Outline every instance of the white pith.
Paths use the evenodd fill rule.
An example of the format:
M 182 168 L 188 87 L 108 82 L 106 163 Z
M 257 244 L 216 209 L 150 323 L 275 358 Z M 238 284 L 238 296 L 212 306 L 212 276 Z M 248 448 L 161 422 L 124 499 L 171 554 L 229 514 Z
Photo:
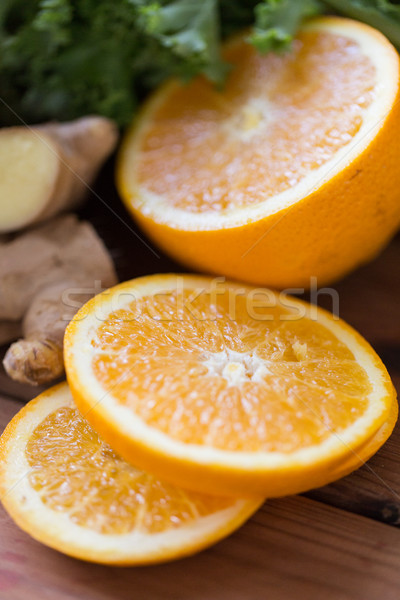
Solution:
M 225 349 L 224 351 L 216 353 L 210 353 L 202 363 L 208 370 L 208 374 L 212 376 L 216 375 L 221 376 L 227 381 L 229 386 L 239 385 L 249 381 L 262 383 L 265 375 L 269 372 L 265 361 L 258 356 L 253 352 L 239 352 L 229 349 Z

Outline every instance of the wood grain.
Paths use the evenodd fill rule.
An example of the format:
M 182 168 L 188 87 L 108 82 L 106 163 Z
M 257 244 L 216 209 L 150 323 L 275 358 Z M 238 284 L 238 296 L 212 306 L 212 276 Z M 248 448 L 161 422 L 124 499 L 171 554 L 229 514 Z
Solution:
M 360 268 L 349 275 L 343 280 L 332 286 L 338 292 L 340 317 L 347 321 L 365 337 L 374 347 L 391 371 L 400 374 L 400 235 L 397 235 L 380 256 L 370 263 Z M 332 305 L 328 295 L 321 294 L 318 299 L 323 307 L 331 309 Z
M 400 557 L 399 532 L 394 528 L 319 503 L 305 498 L 297 497 L 268 502 L 251 520 L 232 536 L 199 555 L 170 564 L 143 568 L 111 568 L 88 564 L 66 557 L 41 545 L 18 530 L 4 513 L 0 511 L 0 525 L 2 532 L 0 552 L 0 597 L 5 600 L 25 600 L 29 598 L 48 600 L 131 600 L 135 598 L 146 600 L 244 600 L 251 599 L 286 600 L 297 598 L 304 600 L 397 600 L 400 583 L 399 561 Z

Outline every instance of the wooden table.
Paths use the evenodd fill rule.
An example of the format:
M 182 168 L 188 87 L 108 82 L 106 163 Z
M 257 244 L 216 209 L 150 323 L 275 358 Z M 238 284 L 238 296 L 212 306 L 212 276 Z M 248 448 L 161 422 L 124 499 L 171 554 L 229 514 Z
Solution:
M 196 556 L 166 565 L 141 568 L 111 568 L 88 564 L 64 556 L 39 544 L 17 528 L 1 508 L 0 569 L 0 600 L 107 600 L 111 599 L 130 600 L 260 600 L 400 600 L 400 492 L 400 425 L 389 441 L 365 466 L 343 480 L 301 496 L 269 501 L 234 535 Z M 340 315 L 358 329 L 372 344 L 386 363 L 396 386 L 400 391 L 400 237 L 398 237 L 376 261 L 353 274 L 336 286 L 340 300 Z M 109 187 L 101 179 L 98 188 L 117 213 L 111 217 L 107 209 L 92 198 L 83 215 L 89 215 L 113 252 L 121 279 L 151 272 L 174 270 L 179 268 L 164 257 L 158 258 L 127 227 L 114 225 L 127 218 Z M 27 399 L 35 395 L 32 389 L 11 384 L 2 373 L 0 377 L 0 424 L 1 430 Z M 321 305 L 328 300 L 321 297 Z

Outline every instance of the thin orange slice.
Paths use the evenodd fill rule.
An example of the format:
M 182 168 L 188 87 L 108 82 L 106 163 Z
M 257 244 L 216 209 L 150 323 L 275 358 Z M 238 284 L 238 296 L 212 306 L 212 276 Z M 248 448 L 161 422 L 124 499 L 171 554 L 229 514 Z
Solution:
M 349 326 L 324 311 L 293 298 L 270 291 L 197 276 L 156 275 L 141 278 L 117 286 L 93 299 L 82 308 L 68 327 L 65 336 L 65 361 L 68 380 L 78 408 L 114 449 L 132 463 L 182 487 L 215 494 L 276 496 L 299 492 L 332 480 L 340 466 L 362 451 L 388 419 L 396 394 L 385 368 L 370 346 Z
M 395 400 L 392 404 L 389 416 L 387 420 L 380 428 L 373 438 L 355 452 L 351 454 L 349 459 L 341 464 L 339 466 L 335 471 L 332 480 L 340 479 L 346 476 L 363 465 L 380 449 L 390 436 L 393 430 L 397 420 L 399 410 L 397 400 Z
M 196 269 L 258 284 L 281 288 L 310 285 L 310 277 L 317 276 L 321 285 L 333 280 L 375 255 L 399 227 L 400 221 L 398 156 L 400 152 L 399 56 L 390 42 L 376 30 L 360 22 L 334 17 L 324 17 L 308 22 L 298 35 L 291 52 L 281 55 L 257 53 L 241 36 L 227 43 L 224 55 L 234 66 L 224 90 L 216 90 L 206 79 L 198 78 L 188 85 L 173 81 L 162 86 L 146 104 L 126 136 L 119 158 L 117 181 L 120 193 L 127 207 L 153 240 L 176 259 Z
M 144 564 L 170 560 L 199 551 L 229 534 L 243 523 L 260 505 L 261 501 L 214 497 L 185 491 L 167 484 L 123 461 L 103 442 L 82 417 L 74 405 L 67 384 L 61 384 L 40 395 L 17 414 L 2 434 L 0 448 L 0 481 L 1 499 L 6 509 L 19 526 L 38 540 L 53 548 L 80 559 L 110 564 Z

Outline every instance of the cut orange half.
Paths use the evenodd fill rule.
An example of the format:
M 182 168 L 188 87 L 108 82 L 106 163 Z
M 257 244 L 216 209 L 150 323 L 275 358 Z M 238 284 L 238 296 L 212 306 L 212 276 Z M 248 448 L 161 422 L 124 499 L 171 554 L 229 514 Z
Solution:
M 0 446 L 0 479 L 1 499 L 6 509 L 19 526 L 38 540 L 62 552 L 80 559 L 110 564 L 144 564 L 170 560 L 199 551 L 226 536 L 243 523 L 260 506 L 261 500 L 245 500 L 207 496 L 186 491 L 167 484 L 123 461 L 103 442 L 82 417 L 74 405 L 67 384 L 61 384 L 44 393 L 32 401 L 15 416 L 2 435 Z
M 65 336 L 65 361 L 68 380 L 78 408 L 110 445 L 130 462 L 172 483 L 194 490 L 215 494 L 279 496 L 302 491 L 332 481 L 342 465 L 359 455 L 388 419 L 396 395 L 385 368 L 370 346 L 350 327 L 322 310 L 296 299 L 261 288 L 254 289 L 222 280 L 185 275 L 156 275 L 141 278 L 120 285 L 94 298 L 81 309 L 68 327 Z
M 259 54 L 239 36 L 226 44 L 225 57 L 234 67 L 223 90 L 217 90 L 202 77 L 186 85 L 173 81 L 162 86 L 145 105 L 126 136 L 120 153 L 117 175 L 118 188 L 127 207 L 153 240 L 176 259 L 196 269 L 271 287 L 310 287 L 310 277 L 317 277 L 321 285 L 333 280 L 375 255 L 399 227 L 400 219 L 398 157 L 400 153 L 399 58 L 395 49 L 381 33 L 360 22 L 334 17 L 324 17 L 308 22 L 299 33 L 291 51 L 283 55 Z

